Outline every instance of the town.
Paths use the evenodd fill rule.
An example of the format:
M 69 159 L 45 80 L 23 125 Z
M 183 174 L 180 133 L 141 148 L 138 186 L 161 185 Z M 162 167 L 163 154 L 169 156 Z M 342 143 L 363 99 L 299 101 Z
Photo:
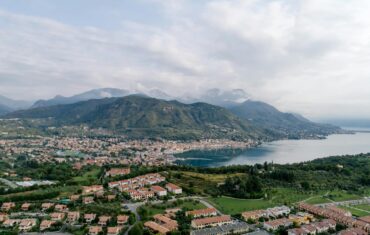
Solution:
M 212 235 L 244 234 L 257 235 L 278 234 L 299 235 L 336 233 L 340 235 L 367 235 L 370 231 L 370 216 L 354 217 L 349 211 L 340 208 L 334 203 L 314 205 L 301 202 L 287 206 L 283 205 L 264 209 L 245 211 L 237 215 L 225 214 L 201 196 L 187 194 L 180 186 L 167 180 L 165 173 L 149 173 L 119 180 L 110 181 L 116 177 L 132 176 L 131 167 L 112 168 L 105 171 L 102 177 L 110 182 L 103 184 L 98 184 L 83 186 L 77 190 L 68 192 L 65 197 L 60 196 L 48 199 L 33 199 L 27 200 L 23 198 L 12 201 L 5 200 L 1 203 L 0 224 L 1 228 L 0 232 L 6 234 L 19 234 L 57 232 L 61 234 L 87 234 L 92 235 L 105 234 L 109 235 L 128 234 L 173 234 Z M 343 202 L 349 205 L 364 204 L 370 204 L 370 197 L 365 199 Z M 145 206 L 153 209 L 146 209 L 149 216 L 145 214 Z M 48 187 L 52 185 L 45 185 L 41 187 Z

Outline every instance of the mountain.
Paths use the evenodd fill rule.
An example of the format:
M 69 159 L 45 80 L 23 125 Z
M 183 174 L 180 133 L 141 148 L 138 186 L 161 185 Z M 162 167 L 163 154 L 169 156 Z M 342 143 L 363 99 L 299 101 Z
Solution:
M 25 109 L 31 106 L 31 102 L 20 100 L 14 100 L 0 95 L 0 105 L 5 106 L 2 109 L 5 107 L 6 107 L 11 110 L 14 110 Z
M 312 122 L 300 115 L 282 112 L 278 110 L 274 107 L 266 103 L 258 101 L 247 100 L 241 104 L 229 108 L 230 111 L 236 115 L 241 118 L 249 121 L 257 127 L 264 128 L 271 130 L 272 135 L 280 136 L 284 136 L 287 138 L 306 138 L 312 136 L 322 135 L 326 135 L 338 132 L 341 128 L 333 126 L 324 124 L 320 124 Z
M 43 107 L 61 104 L 70 104 L 82 101 L 93 99 L 97 99 L 115 97 L 121 97 L 134 94 L 140 94 L 140 95 L 169 101 L 172 100 L 177 100 L 183 103 L 189 104 L 199 102 L 203 102 L 223 107 L 230 107 L 238 104 L 248 99 L 249 95 L 245 91 L 241 89 L 225 90 L 221 90 L 216 88 L 210 89 L 201 94 L 197 96 L 189 95 L 184 95 L 174 96 L 170 95 L 163 91 L 159 89 L 137 90 L 131 91 L 122 89 L 110 88 L 103 88 L 101 89 L 96 89 L 92 90 L 79 94 L 70 97 L 66 97 L 58 95 L 52 99 L 46 100 L 39 100 L 34 103 L 31 108 Z
M 76 125 L 85 124 L 92 128 L 103 128 L 127 135 L 133 137 L 157 137 L 177 139 L 220 138 L 227 138 L 244 139 L 251 138 L 255 139 L 268 138 L 263 128 L 257 128 L 253 126 L 246 120 L 242 120 L 224 108 L 204 103 L 184 104 L 177 101 L 168 101 L 134 95 L 130 95 L 122 98 L 112 98 L 96 99 L 69 104 L 35 108 L 23 111 L 17 111 L 5 116 L 7 118 L 52 118 L 56 125 Z
M 100 89 L 95 89 L 79 94 L 70 97 L 66 97 L 58 95 L 52 99 L 46 100 L 39 100 L 34 103 L 31 108 L 44 107 L 62 104 L 70 104 L 82 101 L 84 101 L 92 99 L 97 99 L 115 97 L 121 97 L 126 96 L 130 94 L 131 93 L 127 90 L 112 88 L 102 88 Z
M 4 105 L 0 104 L 0 116 L 11 112 L 12 111 L 14 111 L 12 109 Z

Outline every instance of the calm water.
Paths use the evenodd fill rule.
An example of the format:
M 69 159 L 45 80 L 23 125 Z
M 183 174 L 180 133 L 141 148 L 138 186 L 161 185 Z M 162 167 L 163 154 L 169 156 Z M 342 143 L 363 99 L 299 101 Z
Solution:
M 230 150 L 208 151 L 194 151 L 181 154 L 178 162 L 181 164 L 187 164 L 197 166 L 203 166 L 210 167 L 241 164 L 251 164 L 267 162 L 282 163 L 291 163 L 312 160 L 317 158 L 338 155 L 365 153 L 370 152 L 370 133 L 358 133 L 351 135 L 332 135 L 323 140 L 282 140 L 263 144 L 255 148 L 244 150 Z

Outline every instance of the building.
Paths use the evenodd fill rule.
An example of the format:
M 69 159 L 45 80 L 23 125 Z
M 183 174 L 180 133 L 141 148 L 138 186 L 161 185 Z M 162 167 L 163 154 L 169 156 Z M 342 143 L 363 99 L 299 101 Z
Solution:
M 68 212 L 67 217 L 68 222 L 71 223 L 78 221 L 80 217 L 80 212 L 76 211 L 72 212 Z
M 269 217 L 273 217 L 277 218 L 276 217 L 289 215 L 291 211 L 289 207 L 285 206 L 279 206 L 281 207 L 277 207 L 269 208 L 266 210 L 268 214 Z
M 301 228 L 293 228 L 295 229 L 290 229 L 286 232 L 288 232 L 288 235 L 301 235 L 316 234 L 314 233 L 308 233 L 308 232 Z
M 89 204 L 94 203 L 94 197 L 84 197 L 82 201 L 83 201 L 83 204 Z
M 0 223 L 3 222 L 7 219 L 8 219 L 8 215 L 4 213 L 0 213 Z
M 76 201 L 80 198 L 80 195 L 72 195 L 69 197 L 70 201 L 73 201 L 71 202 Z
M 2 226 L 5 227 L 13 227 L 19 224 L 20 222 L 20 220 L 18 219 L 7 219 L 3 222 Z
M 117 224 L 120 226 L 122 226 L 128 222 L 129 216 L 125 215 L 118 215 L 117 218 Z
M 164 235 L 171 231 L 167 228 L 157 223 L 152 221 L 149 221 L 144 223 L 144 226 L 155 232 L 159 232 L 157 233 Z
M 43 211 L 47 210 L 54 206 L 54 203 L 42 203 L 41 208 Z
M 37 221 L 36 219 L 22 219 L 19 224 L 19 230 L 22 231 L 27 231 L 31 230 L 35 225 L 36 227 Z
M 368 235 L 368 232 L 365 231 L 357 228 L 351 228 L 347 229 L 338 233 L 338 235 Z
M 67 205 L 61 204 L 57 204 L 55 207 L 55 211 L 61 212 L 65 212 L 69 210 L 68 209 Z
M 110 169 L 110 170 L 106 172 L 106 176 L 112 176 L 110 177 L 125 175 L 130 174 L 130 168 L 114 168 Z
M 92 223 L 96 218 L 96 214 L 85 214 L 84 217 L 85 222 L 88 223 Z
M 56 223 L 55 221 L 47 220 L 43 220 L 40 224 L 40 231 L 43 231 L 48 229 L 51 228 L 52 225 Z
M 157 223 L 166 228 L 170 231 L 177 230 L 178 226 L 178 224 L 176 220 L 172 220 L 172 219 L 160 214 L 157 214 L 153 216 L 153 218 L 155 221 Z
M 191 231 L 190 235 L 220 235 L 239 234 L 247 234 L 245 233 L 249 231 L 249 226 L 247 223 L 243 222 L 237 222 L 237 221 L 230 224 L 227 224 L 219 226 L 201 229 Z M 269 235 L 268 233 L 266 234 L 262 234 L 265 235 Z
M 210 226 L 218 226 L 226 224 L 232 223 L 232 220 L 230 216 L 228 215 L 221 215 L 223 216 L 218 216 L 205 218 L 201 218 L 192 220 L 191 225 L 193 228 L 198 229 L 199 229 Z
M 4 202 L 1 207 L 1 210 L 4 211 L 8 211 L 15 207 L 15 203 L 13 202 Z
M 181 194 L 182 192 L 182 188 L 174 184 L 170 183 L 166 184 L 166 189 L 170 192 L 174 194 Z
M 290 226 L 293 225 L 292 221 L 286 218 L 283 218 L 279 219 L 273 220 L 265 222 L 264 222 L 263 226 L 266 230 L 270 231 L 274 231 L 281 227 L 285 228 Z
M 89 235 L 97 235 L 103 231 L 102 227 L 98 226 L 90 226 L 89 229 Z
M 258 220 L 259 218 L 268 217 L 268 212 L 265 210 L 253 210 L 255 211 L 250 211 L 244 212 L 243 211 L 242 216 L 246 221 L 251 219 L 252 220 Z
M 83 192 L 81 192 L 85 195 L 92 194 L 99 192 L 104 192 L 104 190 L 103 185 L 93 185 L 91 186 L 84 186 L 83 188 Z
M 111 217 L 109 216 L 102 215 L 104 216 L 100 216 L 99 219 L 98 224 L 101 226 L 106 226 L 109 221 L 110 221 Z
M 151 189 L 158 197 L 165 196 L 167 195 L 167 190 L 160 186 L 154 185 L 156 186 L 152 186 Z
M 115 227 L 108 227 L 107 230 L 107 235 L 117 235 L 121 232 L 122 228 L 122 227 L 117 226 Z
M 217 210 L 214 208 L 207 208 L 205 209 L 201 209 L 197 210 L 189 211 L 186 212 L 186 216 L 192 216 L 194 218 L 204 217 L 215 216 L 217 215 Z
M 24 211 L 28 211 L 30 208 L 31 204 L 29 203 L 23 203 L 21 206 L 21 210 Z
M 53 212 L 55 213 L 51 213 L 50 216 L 51 220 L 54 221 L 62 221 L 65 217 L 65 213 L 57 212 Z

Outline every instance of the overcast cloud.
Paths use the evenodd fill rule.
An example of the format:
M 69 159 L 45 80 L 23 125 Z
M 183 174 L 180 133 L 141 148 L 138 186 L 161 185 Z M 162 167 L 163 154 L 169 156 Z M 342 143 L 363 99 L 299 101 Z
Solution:
M 210 88 L 233 89 L 242 88 L 255 99 L 266 101 L 285 111 L 295 111 L 314 118 L 331 116 L 350 117 L 370 117 L 370 0 L 347 1 L 343 0 L 263 0 L 186 1 L 176 0 L 104 1 L 84 0 L 49 1 L 45 0 L 26 1 L 18 0 L 4 0 L 0 4 L 0 94 L 16 99 L 30 99 L 51 98 L 57 94 L 70 95 L 90 89 L 102 87 L 113 87 L 133 90 L 158 88 L 172 95 L 187 93 L 200 93 Z

